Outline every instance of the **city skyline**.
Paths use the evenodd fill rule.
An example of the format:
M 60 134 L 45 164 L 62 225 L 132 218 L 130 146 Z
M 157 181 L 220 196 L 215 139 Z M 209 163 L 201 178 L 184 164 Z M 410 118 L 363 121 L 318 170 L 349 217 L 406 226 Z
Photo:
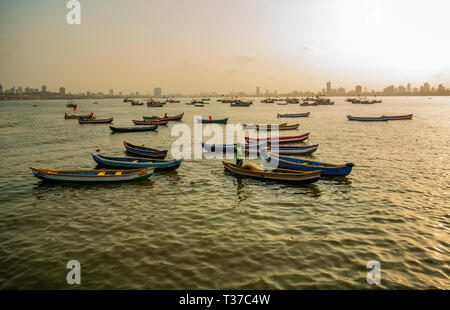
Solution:
M 314 1 L 233 1 L 219 2 L 198 0 L 195 5 L 182 1 L 137 1 L 109 5 L 108 1 L 81 2 L 81 25 L 68 25 L 65 16 L 67 11 L 61 3 L 48 0 L 28 3 L 6 0 L 1 3 L 0 18 L 0 34 L 6 44 L 0 45 L 0 80 L 5 85 L 46 85 L 48 89 L 57 89 L 64 84 L 74 93 L 85 92 L 90 89 L 107 93 L 110 88 L 125 93 L 138 91 L 151 94 L 154 87 L 160 87 L 170 93 L 227 93 L 232 91 L 252 93 L 258 85 L 263 95 L 267 89 L 281 93 L 288 93 L 296 89 L 315 91 L 323 88 L 325 78 L 346 89 L 350 89 L 359 84 L 378 90 L 390 84 L 419 85 L 426 81 L 434 85 L 450 85 L 450 43 L 445 39 L 450 22 L 446 15 L 450 8 L 450 2 L 433 0 L 424 5 L 421 1 L 349 0 L 338 2 L 326 0 Z M 158 12 L 148 19 L 148 12 Z M 206 17 L 203 13 L 204 9 L 210 12 Z M 235 24 L 229 20 L 241 20 Z M 170 23 L 166 22 L 169 11 Z

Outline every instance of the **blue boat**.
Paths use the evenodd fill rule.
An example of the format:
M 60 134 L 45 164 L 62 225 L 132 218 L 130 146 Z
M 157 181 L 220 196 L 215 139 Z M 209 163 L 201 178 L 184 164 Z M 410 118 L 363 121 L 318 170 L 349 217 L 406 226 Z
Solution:
M 356 117 L 349 115 L 347 115 L 347 118 L 351 121 L 371 121 L 369 122 L 378 121 L 388 121 L 388 119 L 383 117 Z
M 226 153 L 227 151 L 232 152 L 234 152 L 237 145 L 235 144 L 209 144 L 202 142 L 202 148 L 210 152 L 221 152 Z M 257 152 L 259 148 L 269 145 L 267 144 L 269 143 L 265 142 L 264 143 L 256 144 L 250 144 L 252 145 L 247 144 L 243 145 L 244 150 L 247 152 L 253 148 Z
M 198 122 L 205 123 L 213 123 L 226 124 L 228 120 L 228 118 L 223 118 L 225 119 L 214 119 L 216 120 L 212 119 L 211 120 L 207 119 L 198 119 L 197 118 Z
M 99 164 L 103 166 L 111 167 L 124 168 L 134 169 L 141 168 L 148 168 L 152 167 L 156 169 L 156 171 L 174 170 L 178 168 L 181 164 L 182 160 L 169 160 L 171 161 L 163 160 L 159 160 L 143 158 L 131 157 L 118 157 L 106 156 L 96 153 L 92 153 L 93 160 Z
M 281 172 L 285 169 L 293 170 L 308 171 L 321 171 L 323 176 L 345 176 L 351 173 L 354 164 L 352 163 L 343 164 L 339 165 L 300 159 L 288 156 L 279 156 L 275 154 L 268 152 L 261 152 L 259 155 L 267 161 L 273 160 L 278 161 L 278 167 L 275 171 Z
M 126 149 L 126 151 L 135 155 L 152 158 L 155 159 L 164 159 L 167 155 L 168 150 L 160 150 L 149 148 L 147 147 L 134 145 L 125 141 L 124 140 L 124 145 Z

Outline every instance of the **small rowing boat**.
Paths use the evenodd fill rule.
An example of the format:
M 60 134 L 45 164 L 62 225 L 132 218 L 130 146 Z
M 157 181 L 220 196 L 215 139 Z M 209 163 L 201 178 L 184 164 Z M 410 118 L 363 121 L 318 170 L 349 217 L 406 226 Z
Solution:
M 164 159 L 167 155 L 168 150 L 160 150 L 149 148 L 144 146 L 140 146 L 134 145 L 125 141 L 124 140 L 124 145 L 126 149 L 127 152 L 137 155 L 156 159 Z
M 77 104 L 69 103 L 68 104 L 67 102 L 66 107 L 77 107 Z
M 277 113 L 277 118 L 293 118 L 304 117 L 308 117 L 310 114 L 310 112 L 305 112 L 307 113 L 301 113 L 287 114 L 283 114 Z
M 241 106 L 244 107 L 248 107 L 253 103 L 249 102 L 233 102 L 235 103 L 230 103 L 230 106 L 233 107 L 237 107 Z
M 156 130 L 158 126 L 146 126 L 142 127 L 138 126 L 126 127 L 119 127 L 109 126 L 112 131 L 112 132 L 116 133 L 133 132 L 156 131 L 154 130 Z
M 100 124 L 111 123 L 113 120 L 113 118 L 109 118 L 107 119 L 78 119 L 79 124 Z
M 77 119 L 81 118 L 86 119 L 92 119 L 93 117 L 93 115 L 82 115 L 68 114 L 66 112 L 64 118 L 67 119 Z
M 223 118 L 225 119 L 197 119 L 198 122 L 205 123 L 213 123 L 226 124 L 228 120 L 228 118 Z
M 309 138 L 310 133 L 306 133 L 301 135 L 295 136 L 276 137 L 258 138 L 257 139 L 253 138 L 245 137 L 246 142 L 249 143 L 265 142 L 265 141 L 281 143 L 286 143 L 293 142 L 291 143 L 297 142 L 301 142 Z
M 283 172 L 277 172 L 264 169 L 253 163 L 245 163 L 242 167 L 238 167 L 234 164 L 227 161 L 223 161 L 224 168 L 228 171 L 233 175 L 238 176 L 257 178 L 258 179 L 272 181 L 280 181 L 302 183 L 312 183 L 317 181 L 320 179 L 321 173 L 320 171 L 302 172 L 287 170 Z
M 193 105 L 196 107 L 202 107 L 205 105 L 202 103 L 197 103 Z
M 276 150 L 280 155 L 307 155 L 312 153 L 316 151 L 318 147 L 318 144 L 314 145 L 308 146 L 279 146 Z M 220 152 L 224 153 L 229 152 L 234 152 L 237 145 L 235 144 L 224 145 L 222 144 L 209 144 L 202 142 L 202 148 L 209 152 Z M 257 152 L 261 149 L 265 149 L 264 151 L 268 150 L 271 151 L 276 151 L 273 147 L 267 143 L 269 142 L 264 142 L 257 144 L 246 144 L 244 148 L 245 152 Z
M 30 167 L 33 173 L 36 177 L 45 181 L 74 182 L 109 182 L 132 181 L 147 179 L 155 172 L 155 168 L 151 168 L 128 170 L 55 170 Z
M 305 171 L 321 171 L 323 176 L 345 176 L 351 173 L 354 164 L 352 163 L 343 164 L 339 165 L 333 164 L 314 161 L 304 160 L 288 156 L 281 156 L 268 152 L 261 152 L 260 155 L 267 161 L 273 160 L 278 163 L 278 169 L 285 169 Z
M 181 164 L 182 160 L 169 160 L 171 161 L 132 157 L 119 157 L 105 156 L 97 153 L 93 153 L 92 156 L 94 160 L 100 165 L 110 167 L 122 168 L 126 169 L 133 168 L 131 169 L 144 168 L 154 168 L 158 171 L 162 171 L 173 170 L 177 169 Z
M 184 111 L 183 113 L 177 115 L 171 116 L 167 116 L 167 113 L 164 117 L 154 116 L 143 116 L 143 120 L 146 121 L 155 121 L 153 120 L 162 121 L 180 121 L 184 115 Z
M 388 116 L 384 115 L 381 117 L 384 118 L 388 120 L 408 120 L 412 119 L 413 115 L 414 114 L 409 114 L 407 115 L 392 116 Z
M 347 115 L 347 118 L 351 121 L 364 121 L 368 122 L 381 121 L 387 121 L 387 119 L 383 117 L 356 117 L 349 115 Z
M 244 128 L 244 129 L 251 130 L 255 129 L 258 130 L 265 130 L 269 131 L 278 129 L 279 130 L 293 130 L 298 128 L 299 126 L 299 124 L 288 125 L 285 123 L 277 125 L 266 124 L 254 125 L 249 125 L 243 124 Z
M 161 121 L 157 120 L 153 121 L 149 120 L 132 120 L 132 122 L 136 125 L 157 125 L 155 126 L 167 125 L 168 123 L 168 121 Z

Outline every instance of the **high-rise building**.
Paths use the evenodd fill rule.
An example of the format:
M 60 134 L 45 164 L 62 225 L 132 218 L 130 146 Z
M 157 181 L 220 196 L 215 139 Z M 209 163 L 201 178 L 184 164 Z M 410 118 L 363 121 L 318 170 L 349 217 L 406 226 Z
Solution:
M 109 91 L 109 95 L 112 96 L 113 96 L 114 92 L 113 89 L 110 89 Z
M 331 90 L 331 83 L 329 80 L 326 84 L 326 93 L 329 94 L 330 94 Z
M 362 91 L 362 87 L 361 85 L 357 85 L 355 88 L 355 92 L 357 95 L 361 95 Z
M 0 94 L 4 93 L 3 92 L 3 87 L 1 83 L 0 85 Z
M 410 93 L 411 91 L 411 85 L 409 82 L 407 85 L 407 92 Z
M 425 82 L 423 87 L 423 91 L 425 92 L 429 92 L 430 90 L 430 84 L 426 82 Z
M 260 94 L 260 87 L 258 87 L 260 86 L 256 87 L 256 95 L 259 96 Z
M 60 87 L 60 96 L 63 97 L 65 96 L 65 88 L 64 87 Z
M 160 98 L 162 96 L 162 92 L 161 88 L 157 87 L 158 88 L 154 88 L 154 97 Z
M 44 85 L 43 87 L 42 85 L 41 92 L 45 94 L 47 91 L 47 87 Z

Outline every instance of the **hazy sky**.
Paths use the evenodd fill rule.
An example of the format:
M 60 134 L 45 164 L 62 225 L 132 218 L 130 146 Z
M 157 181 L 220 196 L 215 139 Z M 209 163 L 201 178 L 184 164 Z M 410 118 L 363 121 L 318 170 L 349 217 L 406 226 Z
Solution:
M 163 93 L 176 92 L 188 93 L 215 91 L 219 93 L 233 91 L 254 92 L 256 86 L 273 91 L 284 92 L 295 90 L 320 90 L 329 79 L 334 87 L 353 89 L 357 83 L 369 89 L 380 89 L 390 84 L 398 85 L 410 82 L 414 88 L 427 81 L 434 85 L 440 82 L 450 88 L 450 0 L 379 0 L 115 0 L 81 0 L 81 25 L 67 25 L 66 20 L 66 0 L 0 0 L 0 82 L 4 87 L 21 86 L 39 87 L 45 84 L 50 91 L 65 85 L 68 91 L 77 92 L 90 90 L 107 92 L 111 88 L 118 92 L 139 91 L 143 93 L 152 92 L 155 86 L 163 87 Z

